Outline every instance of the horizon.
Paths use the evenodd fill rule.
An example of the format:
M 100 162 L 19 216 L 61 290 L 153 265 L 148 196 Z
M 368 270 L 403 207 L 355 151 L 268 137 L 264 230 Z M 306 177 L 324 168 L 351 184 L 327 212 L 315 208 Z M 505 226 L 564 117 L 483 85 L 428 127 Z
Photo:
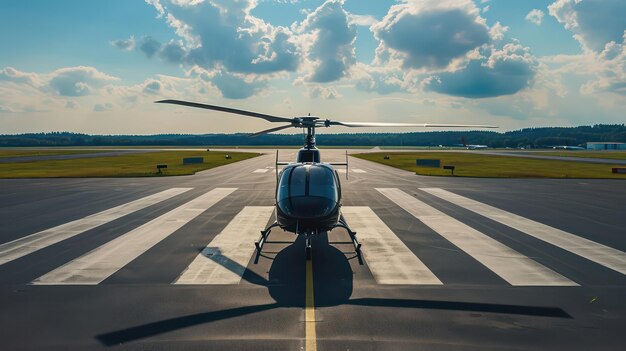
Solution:
M 591 124 L 572 126 L 540 126 L 526 127 L 505 131 L 493 129 L 489 129 L 443 130 L 425 129 L 414 131 L 393 131 L 392 128 L 388 128 L 388 131 L 371 131 L 372 128 L 349 128 L 352 129 L 358 129 L 361 131 L 347 132 L 336 132 L 318 133 L 318 135 L 365 134 L 400 134 L 423 133 L 447 133 L 445 132 L 459 133 L 482 132 L 503 134 L 523 131 L 527 129 L 570 129 L 586 127 L 593 128 L 607 126 L 626 126 L 626 123 L 616 123 L 612 124 L 598 123 L 596 124 Z M 224 135 L 251 134 L 254 132 L 219 132 L 197 133 L 184 133 L 168 132 L 149 134 L 105 134 L 85 133 L 69 131 L 35 131 L 33 132 L 16 133 L 8 134 L 0 134 L 0 136 L 13 136 L 33 134 L 72 134 L 94 136 L 146 136 L 169 135 L 191 135 L 195 136 L 208 135 Z M 278 134 L 287 136 L 302 135 L 301 132 L 292 133 L 286 132 L 281 133 L 270 133 L 273 134 Z
M 39 133 L 43 130 L 65 130 L 73 133 L 94 135 L 217 134 L 251 133 L 268 128 L 274 124 L 210 111 L 153 104 L 156 99 L 176 98 L 290 117 L 307 113 L 346 122 L 453 123 L 500 125 L 499 133 L 530 128 L 571 127 L 623 123 L 626 106 L 626 2 L 619 0 L 540 0 L 536 1 L 462 0 L 417 0 L 364 2 L 353 0 L 221 0 L 71 1 L 43 2 L 26 1 L 0 3 L 0 41 L 5 49 L 0 57 L 0 135 Z M 454 130 L 411 128 L 319 128 L 318 134 L 405 133 Z

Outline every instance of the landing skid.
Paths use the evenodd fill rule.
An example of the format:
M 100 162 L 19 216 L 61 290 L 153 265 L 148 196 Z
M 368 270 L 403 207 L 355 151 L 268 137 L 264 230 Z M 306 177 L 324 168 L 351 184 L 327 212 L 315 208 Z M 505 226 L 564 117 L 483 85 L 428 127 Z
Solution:
M 362 255 L 360 250 L 361 246 L 356 237 L 356 232 L 353 231 L 349 226 L 345 220 L 343 216 L 341 216 L 338 222 L 334 227 L 338 227 L 346 229 L 350 237 L 355 249 L 357 259 L 358 259 L 360 265 L 363 265 Z
M 346 222 L 342 215 L 338 222 L 332 227 L 335 228 L 339 227 L 347 230 L 355 249 L 356 255 L 360 265 L 364 265 L 363 264 L 360 248 L 361 246 L 356 237 L 356 232 L 353 231 Z M 257 253 L 254 263 L 258 263 L 259 256 L 261 255 L 263 247 L 267 240 L 273 228 L 281 226 L 276 221 L 262 231 L 259 240 L 255 242 L 255 245 Z M 312 240 L 313 232 L 307 232 L 309 233 L 300 234 L 305 236 L 305 252 L 306 260 L 308 261 L 312 259 Z

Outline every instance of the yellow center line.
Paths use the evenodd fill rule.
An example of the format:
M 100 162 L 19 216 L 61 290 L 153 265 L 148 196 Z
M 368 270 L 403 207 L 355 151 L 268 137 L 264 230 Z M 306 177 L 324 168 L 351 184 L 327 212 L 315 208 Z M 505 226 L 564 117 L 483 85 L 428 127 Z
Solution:
M 316 342 L 316 334 L 314 300 L 313 272 L 312 265 L 312 260 L 306 260 L 306 296 L 305 319 L 305 324 L 306 344 L 305 351 L 316 351 L 317 347 Z

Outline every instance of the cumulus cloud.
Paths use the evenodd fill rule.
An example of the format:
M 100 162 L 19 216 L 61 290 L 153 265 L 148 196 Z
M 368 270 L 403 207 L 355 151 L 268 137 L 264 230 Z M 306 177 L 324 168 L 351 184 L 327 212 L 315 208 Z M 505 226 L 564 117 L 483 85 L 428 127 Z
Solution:
M 544 12 L 538 9 L 533 9 L 526 15 L 525 19 L 530 22 L 538 26 L 541 25 L 544 16 Z
M 52 90 L 62 96 L 80 96 L 89 95 L 94 87 L 100 87 L 107 83 L 118 80 L 118 78 L 110 76 L 92 67 L 80 66 L 76 67 L 72 67 L 59 69 L 51 73 L 48 85 Z
M 343 9 L 344 0 L 328 0 L 313 12 L 307 16 L 306 20 L 302 23 L 301 31 L 314 31 L 311 40 L 314 42 L 308 50 L 308 57 L 314 61 L 314 71 L 307 79 L 313 82 L 328 82 L 335 81 L 345 76 L 352 65 L 356 62 L 354 44 L 356 37 L 356 25 L 351 22 L 349 18 L 349 14 Z
M 341 97 L 341 96 L 334 88 L 330 87 L 313 86 L 308 89 L 308 94 L 309 98 L 314 98 L 312 99 L 320 98 L 329 100 L 333 100 Z
M 452 73 L 446 72 L 430 78 L 425 82 L 425 89 L 445 94 L 470 98 L 483 98 L 514 94 L 531 85 L 536 72 L 537 64 L 536 59 L 529 53 L 529 49 L 518 44 L 507 44 L 500 50 L 492 50 L 487 61 L 479 60 L 473 60 L 461 71 Z
M 0 81 L 11 82 L 19 84 L 24 84 L 35 85 L 39 80 L 36 74 L 24 72 L 18 70 L 12 67 L 6 67 L 0 71 Z
M 506 33 L 509 29 L 509 27 L 507 26 L 502 26 L 500 22 L 496 22 L 489 31 L 490 36 L 493 40 L 498 41 L 503 39 Z
M 284 71 L 294 71 L 299 65 L 297 48 L 291 37 L 290 29 L 279 26 L 273 26 L 254 16 L 250 12 L 257 3 L 251 0 L 229 1 L 222 0 L 208 1 L 154 0 L 150 2 L 184 41 L 184 45 L 179 45 L 169 48 L 176 51 L 176 57 L 188 64 L 210 69 L 217 67 L 223 67 L 230 72 L 263 74 Z M 183 55 L 179 49 L 186 49 Z M 173 57 L 164 53 L 165 58 Z
M 130 51 L 134 50 L 136 43 L 135 39 L 131 35 L 131 37 L 127 39 L 117 40 L 112 41 L 111 44 L 112 45 L 122 50 L 129 51 Z
M 152 58 L 161 48 L 161 43 L 155 39 L 149 36 L 142 37 L 138 44 L 138 49 L 145 54 L 148 58 Z
M 144 83 L 143 92 L 149 94 L 158 94 L 161 90 L 161 85 L 160 81 L 152 79 L 150 79 Z
M 614 42 L 618 43 L 622 42 L 622 37 L 626 24 L 625 20 L 626 8 L 626 1 L 620 0 L 557 0 L 548 7 L 550 15 L 554 17 L 569 30 L 574 33 L 574 37 L 579 41 L 584 48 L 597 52 L 603 51 L 607 43 Z
M 557 0 L 548 7 L 550 15 L 554 16 L 568 30 L 572 32 L 575 39 L 579 41 L 583 49 L 583 54 L 573 58 L 572 62 L 564 66 L 563 71 L 578 75 L 589 76 L 589 80 L 580 87 L 582 94 L 607 93 L 613 93 L 626 96 L 626 22 L 623 17 L 626 12 L 626 2 L 618 0 L 588 0 L 584 1 L 572 0 Z
M 405 79 L 403 72 L 392 70 L 382 67 L 369 66 L 358 62 L 352 73 L 353 80 L 355 81 L 355 87 L 359 90 L 369 92 L 375 92 L 383 95 L 397 92 L 401 92 L 409 90 L 410 79 Z
M 223 97 L 231 99 L 244 99 L 254 95 L 266 87 L 267 82 L 263 80 L 246 79 L 245 77 L 239 74 L 233 74 L 225 72 L 220 72 L 211 79 L 211 83 L 219 89 Z
M 443 70 L 452 67 L 455 60 L 464 59 L 467 54 L 490 41 L 489 29 L 484 20 L 479 16 L 480 11 L 471 0 L 413 0 L 392 6 L 386 16 L 379 22 L 371 27 L 380 44 L 377 50 L 377 58 L 379 62 L 386 61 L 391 57 L 400 59 L 404 68 L 422 69 L 438 69 Z

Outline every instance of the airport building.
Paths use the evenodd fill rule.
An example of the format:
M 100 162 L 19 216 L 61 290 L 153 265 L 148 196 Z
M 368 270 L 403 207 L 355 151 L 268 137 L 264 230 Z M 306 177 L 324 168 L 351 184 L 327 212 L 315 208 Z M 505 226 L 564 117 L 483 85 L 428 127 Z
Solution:
M 586 142 L 587 150 L 626 150 L 626 143 L 618 142 Z

